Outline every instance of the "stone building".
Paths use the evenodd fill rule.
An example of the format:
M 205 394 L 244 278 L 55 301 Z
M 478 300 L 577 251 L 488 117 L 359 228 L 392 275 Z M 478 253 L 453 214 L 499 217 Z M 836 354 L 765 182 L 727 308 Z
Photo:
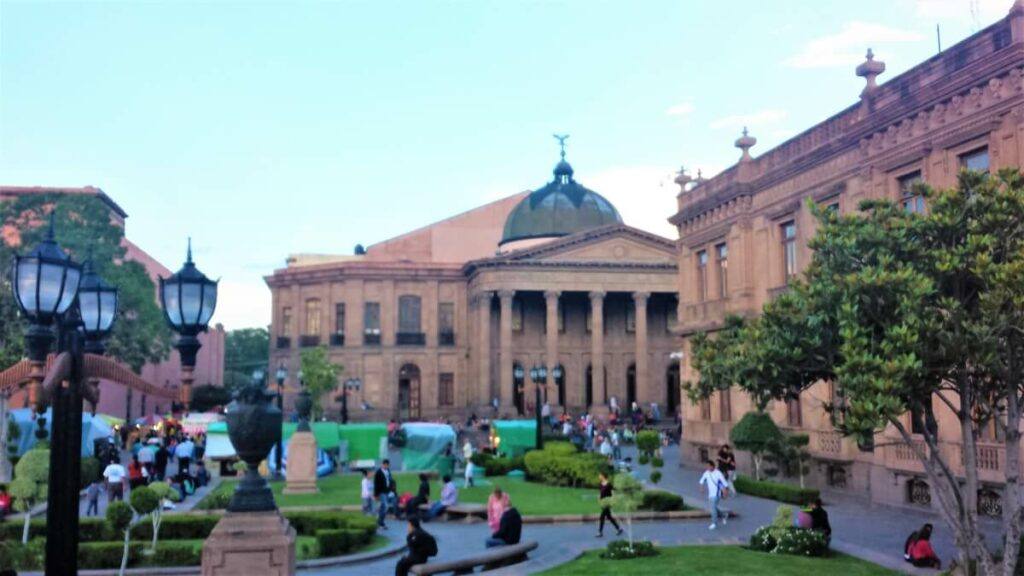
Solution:
M 295 376 L 303 348 L 327 345 L 331 359 L 345 367 L 338 380 L 361 379 L 361 390 L 350 397 L 352 419 L 428 419 L 473 413 L 493 415 L 492 402 L 497 399 L 501 415 L 533 413 L 535 389 L 529 375 L 531 367 L 543 365 L 550 369 L 543 389 L 549 404 L 576 412 L 587 407 L 602 411 L 613 396 L 620 402 L 658 403 L 661 410 L 671 412 L 678 404 L 678 367 L 673 327 L 677 308 L 675 248 L 673 241 L 624 225 L 616 209 L 606 199 L 578 183 L 563 155 L 550 182 L 533 192 L 516 194 L 343 256 L 297 255 L 265 279 L 272 291 L 271 370 L 284 363 Z M 329 412 L 338 413 L 337 403 L 325 402 Z
M 133 419 L 152 414 L 163 414 L 170 410 L 170 405 L 111 382 L 101 379 L 98 411 L 122 418 Z M 195 376 L 195 385 L 223 385 L 225 332 L 223 326 L 218 324 L 199 336 L 202 346 L 196 359 Z M 98 198 L 110 211 L 112 222 L 124 229 L 128 214 L 101 189 L 91 186 L 75 187 L 23 186 L 0 186 L 0 202 L 27 195 L 86 195 Z M 180 362 L 178 352 L 172 347 L 168 358 L 158 363 L 146 363 L 138 375 L 151 384 L 167 388 L 177 388 L 180 383 Z M 170 270 L 134 243 L 125 238 L 123 244 L 126 250 L 126 258 L 143 265 L 154 284 L 158 287 L 158 277 L 166 278 L 173 274 Z M 23 251 L 32 248 L 21 246 L 17 230 L 0 229 L 0 238 L 5 248 Z M 20 407 L 27 402 L 27 391 L 19 391 L 11 398 L 11 406 Z
M 952 187 L 961 168 L 988 170 L 1022 166 L 1024 145 L 1024 2 L 1018 0 L 1005 18 L 881 85 L 875 80 L 886 68 L 870 51 L 855 73 L 867 80 L 858 102 L 759 156 L 750 155 L 756 140 L 745 131 L 735 144 L 742 152 L 737 163 L 712 179 L 693 181 L 682 172 L 679 177 L 678 211 L 670 220 L 679 230 L 680 333 L 683 338 L 683 379 L 695 378 L 689 365 L 689 338 L 698 331 L 716 331 L 726 314 L 757 315 L 765 302 L 785 290 L 788 280 L 802 271 L 812 257 L 805 243 L 814 234 L 815 222 L 805 203 L 809 200 L 842 213 L 855 211 L 860 200 L 889 197 L 911 211 L 927 210 L 923 198 L 912 195 L 910 184 L 922 180 L 936 187 Z M 772 406 L 771 413 L 782 427 L 809 433 L 813 481 L 821 486 L 869 495 L 875 501 L 931 507 L 931 495 L 920 464 L 894 431 L 883 432 L 873 452 L 862 452 L 832 429 L 823 406 L 833 398 L 829 385 L 820 382 L 793 402 Z M 736 389 L 695 405 L 685 403 L 683 455 L 689 462 L 704 458 L 726 440 L 732 424 L 751 408 L 750 400 Z M 1006 456 L 990 430 L 978 448 L 980 478 L 993 484 L 979 498 L 981 513 L 996 515 L 999 509 L 999 476 Z M 960 464 L 957 426 L 939 424 L 950 463 Z M 935 412 L 948 423 L 952 415 L 936 400 Z

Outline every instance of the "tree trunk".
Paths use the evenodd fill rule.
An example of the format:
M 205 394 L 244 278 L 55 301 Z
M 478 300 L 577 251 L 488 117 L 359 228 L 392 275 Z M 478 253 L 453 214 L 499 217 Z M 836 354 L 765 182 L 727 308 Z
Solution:
M 755 478 L 757 481 L 761 481 L 761 465 L 762 457 L 760 453 L 753 453 L 752 456 L 754 467 L 755 474 Z
M 9 393 L 3 390 L 0 394 L 0 483 L 10 483 L 12 476 L 10 462 L 8 458 L 8 443 L 9 439 L 8 422 L 9 418 L 8 413 Z
M 1007 376 L 1007 419 L 1004 446 L 1005 450 L 1004 474 L 1005 483 L 1002 501 L 1003 509 L 1004 539 L 1004 552 L 1002 564 L 1002 572 L 1004 576 L 1011 576 L 1015 574 L 1020 550 L 1021 521 L 1020 458 L 1020 439 L 1021 408 L 1019 393 L 1019 371 L 1015 365 L 1016 356 L 1011 346 L 1007 356 L 1007 363 L 1010 367 Z
M 23 528 L 22 543 L 24 546 L 28 543 L 30 528 L 30 522 L 31 518 L 30 511 L 30 507 L 27 507 L 24 513 L 25 519 Z
M 123 552 L 122 559 L 119 571 L 119 576 L 124 576 L 127 564 L 129 552 L 129 542 L 131 526 L 124 530 L 124 535 Z
M 158 508 L 151 513 L 153 531 L 151 547 L 151 553 L 155 553 L 157 545 L 159 529 L 162 518 L 162 498 L 158 504 Z

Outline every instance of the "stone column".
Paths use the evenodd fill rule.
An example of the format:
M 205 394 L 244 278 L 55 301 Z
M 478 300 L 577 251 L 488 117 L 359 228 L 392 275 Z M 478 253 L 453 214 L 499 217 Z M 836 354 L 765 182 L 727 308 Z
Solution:
M 633 292 L 635 307 L 635 342 L 636 346 L 635 359 L 636 396 L 639 403 L 648 402 L 653 400 L 650 387 L 648 364 L 649 355 L 648 350 L 647 305 L 650 294 L 646 292 Z
M 593 396 L 595 404 L 607 405 L 608 401 L 606 393 L 604 374 L 603 311 L 604 291 L 594 291 L 590 294 L 591 306 L 591 360 Z
M 548 395 L 548 404 L 552 406 L 557 405 L 558 396 L 556 382 L 553 372 L 559 361 L 558 354 L 559 320 L 559 303 L 560 291 L 549 290 L 544 293 L 546 304 L 546 324 L 547 328 L 546 339 L 547 374 L 546 387 Z
M 489 405 L 493 396 L 490 375 L 491 331 L 490 325 L 491 317 L 491 305 L 493 293 L 489 291 L 483 291 L 476 296 L 478 311 L 478 337 L 477 346 L 479 363 L 478 367 L 479 371 L 478 376 L 479 380 L 478 391 L 481 405 Z
M 502 406 L 506 408 L 513 404 L 513 379 L 512 368 L 513 364 L 512 351 L 512 319 L 514 290 L 500 290 L 498 294 L 500 302 L 500 332 L 499 377 L 500 389 L 499 394 Z

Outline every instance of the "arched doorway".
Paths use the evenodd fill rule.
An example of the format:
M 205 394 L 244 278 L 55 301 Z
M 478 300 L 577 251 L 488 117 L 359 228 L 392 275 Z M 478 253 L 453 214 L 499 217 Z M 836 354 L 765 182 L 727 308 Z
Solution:
M 523 416 L 525 408 L 525 371 L 519 362 L 513 364 L 513 401 L 518 415 Z
M 636 388 L 636 369 L 635 364 L 630 364 L 627 370 L 626 379 L 626 406 L 631 411 L 634 402 L 637 401 Z
M 420 419 L 420 370 L 416 364 L 404 364 L 399 371 L 398 388 L 398 413 L 399 419 L 408 420 Z
M 565 387 L 566 376 L 564 366 L 558 365 L 559 370 L 556 374 L 560 375 L 554 380 L 557 387 L 558 395 L 558 404 L 564 408 L 566 407 L 566 385 Z
M 669 366 L 666 372 L 666 409 L 668 414 L 676 415 L 680 404 L 680 366 L 678 362 L 672 362 Z
M 592 365 L 588 365 L 585 372 L 585 393 L 584 404 L 588 410 L 593 403 L 593 372 Z

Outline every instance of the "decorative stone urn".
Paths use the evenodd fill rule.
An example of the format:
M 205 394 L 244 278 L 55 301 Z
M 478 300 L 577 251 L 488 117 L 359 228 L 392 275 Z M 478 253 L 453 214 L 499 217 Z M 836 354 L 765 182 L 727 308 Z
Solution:
M 229 437 L 238 455 L 247 464 L 247 469 L 233 496 L 226 513 L 204 543 L 202 557 L 202 576 L 289 576 L 295 574 L 295 550 L 296 532 L 278 511 L 269 485 L 259 473 L 259 465 L 281 436 L 282 412 L 270 403 L 273 395 L 258 384 L 252 384 L 239 391 L 227 410 L 227 420 Z

